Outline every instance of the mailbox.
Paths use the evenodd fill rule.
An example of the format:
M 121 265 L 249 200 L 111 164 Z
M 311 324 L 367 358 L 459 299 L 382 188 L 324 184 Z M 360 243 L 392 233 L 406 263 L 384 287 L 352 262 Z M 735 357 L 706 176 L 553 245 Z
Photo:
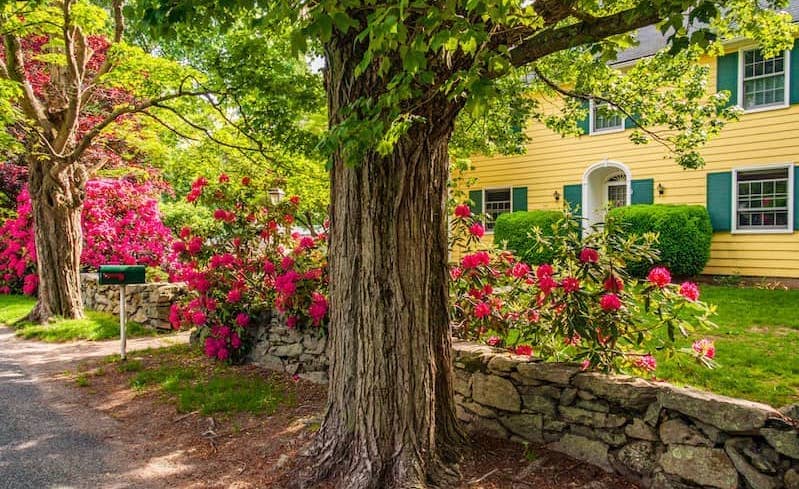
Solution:
M 145 266 L 141 265 L 101 265 L 99 268 L 99 285 L 119 285 L 140 284 L 145 283 Z

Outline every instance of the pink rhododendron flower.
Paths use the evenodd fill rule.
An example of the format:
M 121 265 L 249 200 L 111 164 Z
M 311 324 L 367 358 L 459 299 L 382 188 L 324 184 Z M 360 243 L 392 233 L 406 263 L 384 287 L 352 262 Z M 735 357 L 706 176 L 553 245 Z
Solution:
M 512 276 L 516 278 L 522 278 L 528 275 L 530 271 L 530 266 L 525 263 L 521 262 L 517 262 L 513 267 L 511 271 Z
M 538 280 L 538 285 L 541 290 L 545 295 L 549 295 L 557 286 L 557 282 L 550 276 L 543 276 Z
M 692 346 L 693 350 L 701 356 L 711 359 L 715 358 L 715 348 L 714 341 L 706 338 L 695 341 Z
M 457 280 L 461 277 L 463 273 L 463 269 L 459 267 L 455 266 L 450 269 L 450 276 L 452 280 Z
M 692 282 L 686 281 L 681 284 L 679 291 L 680 294 L 688 300 L 694 302 L 698 300 L 700 293 L 698 286 Z
M 475 223 L 469 227 L 469 233 L 473 236 L 477 238 L 482 238 L 484 235 L 485 230 L 484 229 L 483 225 L 479 223 Z
M 186 251 L 186 246 L 184 242 L 182 241 L 175 241 L 172 246 L 173 251 L 177 253 L 181 253 Z
M 315 242 L 313 238 L 311 237 L 306 237 L 308 236 L 304 237 L 300 240 L 299 247 L 305 249 L 311 249 L 315 247 Z
M 638 368 L 642 369 L 648 372 L 652 372 L 656 370 L 657 366 L 656 359 L 652 356 L 647 354 L 643 356 L 638 357 L 634 360 L 633 365 Z
M 532 346 L 524 344 L 525 345 L 519 345 L 515 347 L 514 352 L 514 353 L 518 355 L 531 356 L 533 352 Z
M 274 273 L 275 271 L 275 267 L 274 263 L 273 263 L 267 259 L 266 259 L 263 264 L 263 268 L 264 272 L 270 275 Z
M 293 329 L 297 326 L 298 322 L 298 318 L 295 316 L 291 316 L 287 317 L 286 322 L 287 328 L 292 329 Z
M 660 288 L 666 287 L 671 281 L 671 277 L 670 273 L 667 268 L 663 267 L 655 267 L 648 273 L 647 280 L 654 285 Z
M 181 320 L 180 309 L 177 304 L 173 304 L 170 306 L 169 321 L 173 329 L 179 329 L 181 325 Z
M 621 308 L 622 304 L 618 296 L 612 293 L 604 294 L 600 299 L 600 306 L 604 311 L 609 312 L 615 311 Z
M 327 313 L 328 307 L 328 303 L 325 296 L 317 292 L 313 292 L 312 295 L 311 304 L 309 308 L 309 315 L 315 325 L 319 325 Z
M 194 311 L 191 315 L 191 319 L 193 324 L 197 326 L 202 326 L 200 325 L 206 324 L 205 323 L 207 319 L 206 314 L 201 311 Z
M 193 237 L 190 241 L 188 245 L 188 250 L 190 254 L 195 255 L 199 253 L 202 250 L 203 242 L 202 238 L 198 237 Z
M 475 305 L 474 312 L 474 316 L 479 319 L 485 318 L 491 314 L 491 305 L 485 302 L 480 302 Z
M 537 323 L 540 319 L 540 313 L 538 310 L 534 309 L 528 309 L 526 316 L 528 321 L 532 323 Z
M 547 264 L 542 264 L 537 267 L 536 272 L 536 276 L 539 280 L 545 277 L 550 277 L 553 275 L 554 271 L 551 265 Z
M 581 362 L 580 367 L 580 368 L 583 372 L 584 371 L 588 370 L 591 366 L 590 360 L 589 359 L 585 359 Z
M 242 295 L 241 291 L 237 288 L 233 288 L 228 292 L 227 297 L 227 301 L 231 303 L 236 303 L 240 301 L 242 297 Z
M 486 344 L 490 346 L 494 347 L 498 346 L 501 342 L 502 341 L 500 337 L 496 336 L 491 336 L 486 340 Z
M 466 204 L 459 204 L 455 209 L 455 216 L 459 218 L 467 218 L 471 216 L 471 211 L 470 207 Z
M 580 288 L 580 282 L 578 278 L 572 277 L 567 277 L 562 280 L 561 285 L 565 293 L 572 293 L 578 291 Z
M 235 321 L 237 325 L 241 327 L 245 327 L 249 325 L 250 321 L 250 316 L 243 312 L 241 312 L 236 315 Z
M 281 263 L 281 267 L 283 270 L 287 270 L 293 267 L 293 266 L 295 262 L 293 258 L 289 256 L 287 256 L 282 259 Z
M 592 248 L 586 247 L 581 252 L 579 256 L 579 260 L 584 263 L 597 263 L 599 260 L 599 255 L 598 251 Z
M 230 339 L 230 344 L 233 349 L 238 349 L 241 347 L 242 343 L 241 339 L 238 334 L 234 333 L 232 333 Z
M 39 281 L 38 279 L 38 275 L 32 273 L 25 276 L 23 280 L 23 285 L 22 290 L 24 295 L 32 296 L 36 293 L 38 286 Z
M 223 361 L 228 359 L 229 357 L 229 352 L 227 348 L 223 346 L 222 346 L 217 350 L 216 355 L 217 359 Z

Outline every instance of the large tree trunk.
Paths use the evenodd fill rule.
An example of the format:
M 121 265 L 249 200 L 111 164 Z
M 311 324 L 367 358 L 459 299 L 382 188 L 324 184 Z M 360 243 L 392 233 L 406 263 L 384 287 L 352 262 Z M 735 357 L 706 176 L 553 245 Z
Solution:
M 370 153 L 356 166 L 347 166 L 339 154 L 334 157 L 331 186 L 332 225 L 330 241 L 331 315 L 329 350 L 331 361 L 327 413 L 310 452 L 316 464 L 313 479 L 336 479 L 340 489 L 450 487 L 457 472 L 453 467 L 462 438 L 455 419 L 451 367 L 451 332 L 448 319 L 446 198 L 448 171 L 448 143 L 459 106 L 435 95 L 425 122 L 415 124 L 397 144 L 392 154 L 385 157 Z M 360 60 L 349 47 L 328 46 L 327 86 L 331 123 L 337 124 L 344 108 L 360 97 L 379 91 L 377 79 L 368 75 L 357 78 L 352 75 L 352 65 Z
M 85 195 L 86 172 L 79 166 L 65 162 L 49 160 L 36 160 L 29 163 L 29 187 L 33 212 L 39 284 L 38 289 L 38 300 L 28 319 L 44 323 L 54 316 L 69 318 L 84 318 L 84 313 L 80 287 L 80 260 L 82 249 L 81 213 Z

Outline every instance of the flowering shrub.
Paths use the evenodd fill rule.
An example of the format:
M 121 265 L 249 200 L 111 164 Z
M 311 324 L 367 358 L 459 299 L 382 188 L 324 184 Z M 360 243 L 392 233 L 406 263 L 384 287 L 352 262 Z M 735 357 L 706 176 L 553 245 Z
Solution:
M 326 232 L 302 235 L 292 231 L 299 205 L 298 197 L 287 198 L 275 205 L 269 203 L 265 193 L 254 187 L 247 177 L 236 183 L 223 173 L 214 184 L 203 178 L 196 180 L 187 196 L 187 201 L 215 208 L 214 217 L 220 224 L 220 231 L 212 236 L 205 236 L 187 227 L 183 228 L 173 248 L 182 261 L 182 267 L 176 278 L 186 281 L 195 296 L 186 303 L 173 305 L 170 316 L 173 327 L 197 326 L 207 355 L 222 360 L 238 361 L 246 354 L 248 346 L 246 330 L 254 321 L 273 309 L 284 314 L 289 328 L 314 328 L 323 333 L 328 310 L 327 289 Z
M 510 252 L 484 249 L 468 253 L 451 269 L 452 317 L 456 336 L 506 348 L 523 355 L 535 354 L 546 359 L 580 362 L 584 369 L 593 368 L 604 371 L 637 371 L 648 375 L 656 369 L 656 360 L 650 353 L 654 349 L 690 354 L 707 366 L 713 366 L 714 350 L 711 340 L 702 340 L 687 350 L 677 350 L 674 345 L 676 333 L 687 337 L 692 330 L 713 326 L 708 317 L 714 311 L 699 300 L 699 288 L 693 283 L 672 284 L 670 272 L 664 267 L 653 268 L 644 283 L 631 278 L 626 267 L 628 262 L 655 259 L 655 235 L 626 236 L 611 218 L 603 228 L 580 234 L 581 220 L 567 212 L 555 225 L 554 235 L 545 236 L 537 229 L 530 238 L 539 246 L 553 251 L 554 261 L 534 268 L 519 260 Z M 475 220 L 460 207 L 453 219 L 457 241 L 473 244 L 476 236 L 471 229 Z
M 161 222 L 157 207 L 157 194 L 149 183 L 125 179 L 99 179 L 87 181 L 85 205 L 82 214 L 82 225 L 84 245 L 81 261 L 84 266 L 96 267 L 102 264 L 140 264 L 168 269 L 174 265 L 170 251 L 172 239 L 171 232 Z M 31 202 L 27 190 L 23 188 L 17 199 L 17 216 L 6 221 L 0 228 L 0 240 L 4 245 L 0 251 L 0 293 L 22 292 L 28 295 L 35 295 L 38 285 L 35 266 L 36 256 Z

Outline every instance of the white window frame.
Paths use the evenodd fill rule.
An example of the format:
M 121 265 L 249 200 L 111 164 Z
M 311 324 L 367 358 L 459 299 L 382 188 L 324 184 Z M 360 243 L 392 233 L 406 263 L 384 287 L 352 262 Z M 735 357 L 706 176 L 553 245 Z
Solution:
M 748 45 L 738 49 L 738 82 L 737 93 L 738 106 L 743 110 L 745 114 L 752 113 L 783 109 L 790 106 L 790 58 L 791 50 L 784 50 L 784 74 L 785 78 L 784 99 L 783 103 L 747 109 L 744 106 L 744 82 L 745 52 L 762 49 L 756 45 Z
M 626 117 L 624 114 L 620 114 L 621 120 L 621 124 L 619 127 L 615 127 L 599 129 L 595 129 L 595 119 L 596 103 L 593 99 L 589 101 L 589 135 L 597 135 L 623 132 L 625 131 Z M 612 105 L 609 102 L 608 105 Z
M 780 163 L 774 164 L 736 168 L 732 170 L 732 213 L 731 217 L 732 223 L 731 230 L 731 234 L 794 234 L 794 202 L 795 196 L 794 167 L 795 163 Z M 738 229 L 738 172 L 745 172 L 763 170 L 776 170 L 778 169 L 787 169 L 788 177 L 787 227 L 784 229 Z
M 620 169 L 616 174 L 612 175 L 605 181 L 603 189 L 604 193 L 603 198 L 606 202 L 606 206 L 610 206 L 610 202 L 608 194 L 609 189 L 611 186 L 624 187 L 625 189 L 624 195 L 625 199 L 624 207 L 631 205 L 630 200 L 630 192 L 628 191 L 630 187 L 630 182 L 627 182 L 627 176 L 625 172 Z M 620 176 L 624 177 L 624 180 L 620 181 L 610 181 L 610 179 L 614 178 Z
M 486 187 L 482 189 L 482 223 L 485 230 L 485 234 L 494 234 L 494 228 L 488 229 L 487 224 L 486 215 L 487 217 L 486 208 L 487 201 L 486 196 L 486 192 L 491 191 L 508 190 L 510 197 L 510 209 L 508 212 L 513 212 L 513 186 L 496 186 L 494 187 Z

